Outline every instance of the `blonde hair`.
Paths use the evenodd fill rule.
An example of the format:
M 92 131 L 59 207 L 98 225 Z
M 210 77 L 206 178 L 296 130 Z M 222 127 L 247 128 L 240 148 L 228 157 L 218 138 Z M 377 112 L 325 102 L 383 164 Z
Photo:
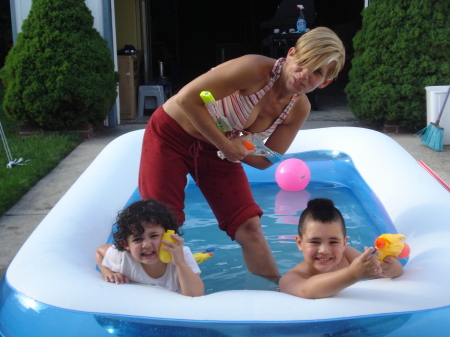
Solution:
M 335 78 L 342 69 L 345 62 L 345 49 L 343 43 L 335 33 L 331 29 L 324 27 L 318 27 L 303 35 L 297 40 L 293 57 L 294 62 L 303 67 L 314 71 L 333 62 L 335 66 L 331 67 L 326 77 L 326 80 Z

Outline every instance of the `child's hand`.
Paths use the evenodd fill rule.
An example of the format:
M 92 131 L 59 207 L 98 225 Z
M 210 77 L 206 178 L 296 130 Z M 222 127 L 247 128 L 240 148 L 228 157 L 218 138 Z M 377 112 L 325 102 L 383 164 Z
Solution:
M 184 255 L 183 248 L 184 239 L 179 236 L 176 234 L 171 234 L 171 237 L 177 242 L 173 243 L 168 241 L 163 240 L 162 242 L 168 246 L 161 247 L 164 249 L 170 252 L 172 256 L 172 262 L 176 265 L 185 261 L 184 259 Z
M 124 283 L 129 283 L 129 279 L 124 275 L 120 273 L 116 272 L 111 272 L 104 276 L 105 281 L 108 282 L 119 284 Z
M 359 280 L 376 278 L 381 276 L 383 271 L 380 264 L 381 264 L 377 257 L 379 253 L 378 251 L 373 254 L 375 248 L 371 247 L 365 247 L 365 252 L 354 260 L 349 267 L 350 272 L 354 278 Z
M 392 256 L 386 256 L 382 262 L 381 261 L 380 265 L 382 269 L 382 276 L 387 277 L 396 277 L 400 276 L 403 272 L 403 268 L 401 264 L 398 260 L 398 259 Z

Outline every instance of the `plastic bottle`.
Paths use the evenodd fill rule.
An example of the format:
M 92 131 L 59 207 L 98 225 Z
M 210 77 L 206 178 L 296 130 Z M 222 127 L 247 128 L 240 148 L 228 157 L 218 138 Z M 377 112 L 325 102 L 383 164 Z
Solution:
M 164 246 L 168 246 L 162 242 L 161 243 L 159 251 L 159 257 L 162 262 L 167 263 L 171 262 L 172 260 L 172 256 L 170 252 L 164 249 L 161 248 Z M 177 241 L 171 237 L 170 234 L 175 234 L 175 231 L 173 230 L 167 230 L 167 232 L 163 234 L 162 240 L 168 241 L 174 243 Z
M 303 12 L 304 6 L 302 5 L 297 5 L 297 9 L 299 12 L 299 16 L 297 20 L 296 27 L 298 32 L 300 33 L 304 33 L 306 28 L 306 21 Z

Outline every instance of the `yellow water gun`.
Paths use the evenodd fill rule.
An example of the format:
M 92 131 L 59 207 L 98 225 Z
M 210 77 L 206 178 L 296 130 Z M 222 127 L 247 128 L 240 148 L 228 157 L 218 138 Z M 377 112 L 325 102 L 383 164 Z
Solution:
M 377 258 L 382 262 L 386 256 L 392 256 L 400 258 L 404 258 L 408 257 L 410 253 L 410 249 L 409 245 L 402 241 L 406 239 L 404 235 L 400 234 L 383 234 L 377 238 L 374 243 L 375 247 L 380 253 Z
M 253 155 L 257 155 L 264 156 L 273 163 L 276 163 L 282 160 L 283 158 L 280 154 L 266 147 L 264 144 L 263 138 L 257 134 L 247 134 L 243 139 L 245 148 L 249 150 L 254 150 Z M 230 123 L 226 117 L 221 114 L 216 104 L 217 104 L 211 92 L 207 91 L 203 91 L 199 94 L 204 103 L 209 113 L 213 119 L 216 125 L 221 131 L 225 133 L 229 132 L 233 130 Z M 218 150 L 218 155 L 221 159 L 225 158 L 222 152 Z
M 216 102 L 212 94 L 208 91 L 203 91 L 199 94 L 204 103 L 209 113 L 213 119 L 217 127 L 223 132 L 228 132 L 233 130 L 227 118 L 220 113 L 216 104 Z
M 213 253 L 200 252 L 193 254 L 193 255 L 197 263 L 198 264 L 199 264 L 207 260 L 212 257 Z

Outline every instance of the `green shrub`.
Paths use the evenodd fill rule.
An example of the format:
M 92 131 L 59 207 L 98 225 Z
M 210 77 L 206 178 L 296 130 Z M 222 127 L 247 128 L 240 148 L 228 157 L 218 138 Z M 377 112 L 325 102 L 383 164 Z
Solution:
M 10 47 L 12 44 L 12 31 L 11 24 L 10 5 L 9 1 L 0 1 L 0 67 L 3 67 L 7 53 L 9 52 Z
M 22 27 L 22 32 L 17 35 L 17 42 L 7 56 L 5 65 L 0 71 L 6 90 L 3 105 L 6 114 L 11 118 L 24 121 L 51 130 L 61 130 L 89 123 L 101 123 L 114 103 L 117 95 L 116 91 L 119 75 L 115 72 L 111 54 L 106 42 L 93 27 L 93 17 L 84 0 L 33 0 L 30 12 Z
M 424 127 L 426 123 L 426 103 L 425 86 L 448 85 L 450 81 L 450 8 L 447 0 L 370 0 L 370 6 L 364 9 L 362 29 L 358 32 L 353 40 L 355 52 L 349 76 L 349 82 L 345 89 L 350 107 L 355 116 L 373 124 L 381 123 L 386 120 L 397 120 L 404 126 L 412 128 Z

